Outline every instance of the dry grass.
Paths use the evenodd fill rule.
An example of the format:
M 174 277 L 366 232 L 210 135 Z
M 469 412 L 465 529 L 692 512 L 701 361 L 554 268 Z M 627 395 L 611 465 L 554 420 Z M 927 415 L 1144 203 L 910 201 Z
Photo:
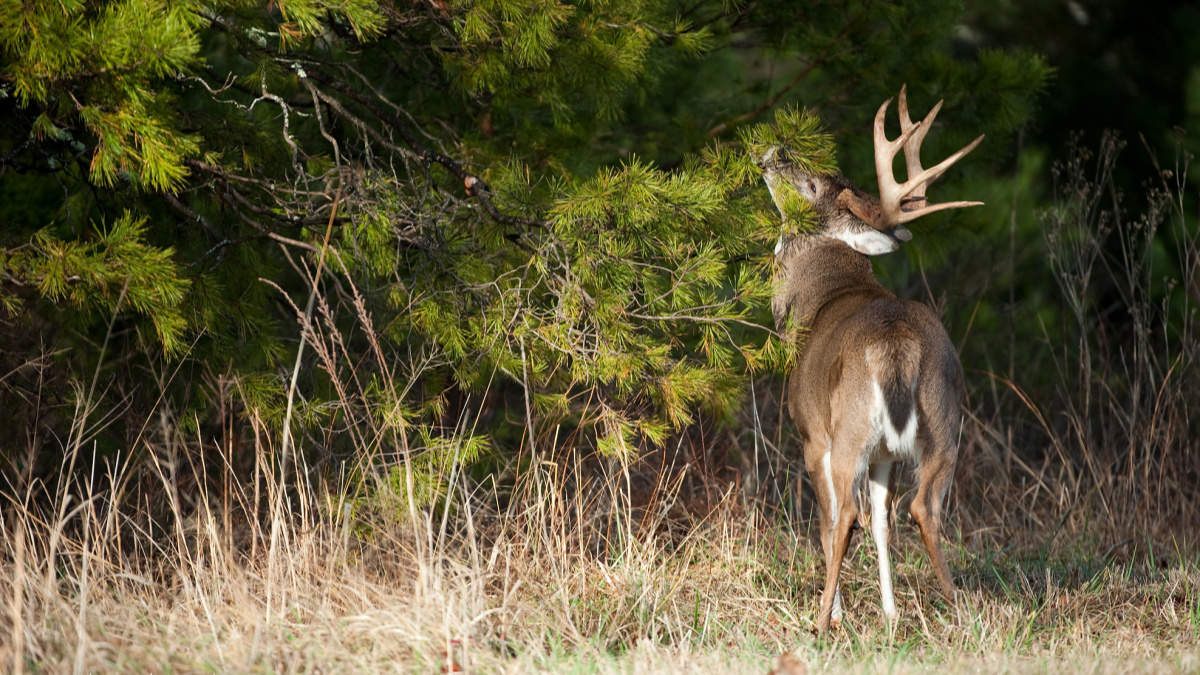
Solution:
M 843 578 L 848 620 L 826 645 L 810 634 L 824 565 L 806 533 L 809 521 L 790 522 L 783 513 L 748 510 L 741 492 L 730 487 L 706 517 L 683 528 L 665 528 L 670 499 L 654 512 L 633 512 L 614 488 L 607 522 L 576 509 L 548 473 L 521 485 L 546 490 L 540 507 L 509 513 L 486 506 L 496 500 L 476 485 L 470 506 L 450 518 L 443 536 L 439 510 L 423 509 L 418 526 L 370 507 L 353 513 L 349 495 L 281 490 L 268 471 L 257 474 L 259 502 L 224 511 L 224 497 L 199 484 L 193 505 L 175 503 L 169 489 L 166 524 L 148 521 L 138 478 L 96 467 L 94 484 L 80 499 L 62 499 L 57 510 L 29 507 L 4 509 L 0 594 L 5 610 L 0 625 L 6 666 L 33 671 L 144 671 L 429 672 L 458 668 L 471 672 L 767 672 L 777 653 L 793 650 L 815 671 L 989 671 L 1166 672 L 1195 670 L 1200 629 L 1200 563 L 1193 551 L 1163 551 L 1163 542 L 1134 542 L 1104 551 L 1075 531 L 1039 548 L 1021 523 L 983 526 L 960 500 L 951 520 L 960 530 L 947 542 L 960 593 L 953 608 L 932 596 L 933 578 L 913 527 L 898 521 L 893 543 L 901 621 L 890 636 L 880 613 L 872 546 L 856 544 Z M 600 531 L 627 531 L 631 519 L 660 536 L 611 537 L 601 556 L 592 548 Z M 591 536 L 571 537 L 563 531 L 590 516 Z M 266 513 L 261 527 L 234 523 L 245 512 Z M 162 485 L 176 484 L 170 465 L 159 464 Z M 1000 468 L 983 462 L 980 476 Z

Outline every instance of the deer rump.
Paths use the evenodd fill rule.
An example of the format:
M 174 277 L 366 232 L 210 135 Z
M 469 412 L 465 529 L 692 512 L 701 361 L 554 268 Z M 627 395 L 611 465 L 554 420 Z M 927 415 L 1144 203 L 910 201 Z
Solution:
M 922 382 L 949 384 L 952 391 L 957 389 L 957 363 L 940 363 L 936 353 L 954 353 L 932 312 L 921 303 L 884 297 L 868 303 L 832 325 L 813 331 L 803 349 L 791 385 L 793 419 L 799 421 L 805 442 L 818 437 L 835 438 L 845 434 L 856 437 L 858 473 L 877 460 L 908 460 L 919 463 L 918 435 L 924 415 L 919 414 Z M 951 351 L 922 349 L 922 345 L 942 344 Z M 827 382 L 825 392 L 811 384 Z

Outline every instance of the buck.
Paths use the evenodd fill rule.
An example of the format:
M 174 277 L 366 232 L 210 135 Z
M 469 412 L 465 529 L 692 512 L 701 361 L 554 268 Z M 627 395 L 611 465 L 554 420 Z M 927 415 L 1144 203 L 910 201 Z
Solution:
M 878 554 L 882 607 L 890 628 L 897 615 L 889 562 L 887 500 L 892 463 L 908 460 L 917 464 L 918 488 L 910 509 L 945 597 L 953 603 L 954 586 L 940 546 L 943 501 L 952 483 L 957 456 L 963 381 L 958 355 L 936 315 L 923 303 L 899 299 L 876 280 L 868 257 L 894 251 L 912 235 L 903 225 L 929 213 L 981 204 L 977 202 L 927 203 L 926 187 L 980 143 L 983 135 L 931 169 L 922 169 L 919 149 L 943 102 L 939 102 L 921 122 L 914 124 L 909 117 L 904 87 L 899 96 L 900 137 L 889 142 L 883 126 L 891 97 L 881 105 L 874 121 L 875 164 L 880 198 L 863 193 L 839 173 L 810 175 L 790 161 L 785 148 L 773 148 L 759 160 L 767 184 L 783 215 L 782 190 L 793 189 L 816 212 L 815 228 L 781 239 L 776 249 L 778 271 L 772 307 L 777 328 L 782 334 L 790 322 L 808 329 L 788 385 L 790 412 L 802 440 L 805 465 L 818 500 L 820 532 L 827 573 L 816 630 L 822 635 L 842 619 L 838 577 L 858 513 L 855 490 L 866 474 L 869 482 L 870 528 Z M 909 180 L 897 184 L 892 171 L 893 160 L 903 147 Z

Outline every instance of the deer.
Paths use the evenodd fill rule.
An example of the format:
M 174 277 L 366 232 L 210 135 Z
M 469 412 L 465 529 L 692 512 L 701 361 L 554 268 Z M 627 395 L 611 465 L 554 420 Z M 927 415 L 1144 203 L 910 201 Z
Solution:
M 786 224 L 781 191 L 794 189 L 816 217 L 811 229 L 781 237 L 776 247 L 776 286 L 771 303 L 777 330 L 784 336 L 791 325 L 806 329 L 787 385 L 788 407 L 803 446 L 803 462 L 817 498 L 821 544 L 827 565 L 816 630 L 818 636 L 841 624 L 842 613 L 839 574 L 859 512 L 855 491 L 866 474 L 870 501 L 870 530 L 878 555 L 882 609 L 891 631 L 897 618 L 888 550 L 888 501 L 891 467 L 904 460 L 916 464 L 917 490 L 910 509 L 946 600 L 954 603 L 954 584 L 940 545 L 944 501 L 954 479 L 964 391 L 963 371 L 955 348 L 936 314 L 924 303 L 898 298 L 875 279 L 869 257 L 896 251 L 913 236 L 905 225 L 927 214 L 983 204 L 970 201 L 928 203 L 926 188 L 984 140 L 982 136 L 930 169 L 921 168 L 920 147 L 943 103 L 939 101 L 919 124 L 909 118 L 905 87 L 901 88 L 898 105 L 901 135 L 889 141 L 883 127 L 892 97 L 883 102 L 874 118 L 873 139 L 879 199 L 859 189 L 840 173 L 809 174 L 789 159 L 786 147 L 773 147 L 757 160 L 765 181 Z M 898 184 L 893 173 L 893 160 L 903 148 L 909 180 Z

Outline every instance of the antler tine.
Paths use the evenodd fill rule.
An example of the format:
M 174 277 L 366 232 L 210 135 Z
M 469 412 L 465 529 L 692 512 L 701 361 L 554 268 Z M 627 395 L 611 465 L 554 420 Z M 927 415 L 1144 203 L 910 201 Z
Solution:
M 878 230 L 887 230 L 930 213 L 950 209 L 980 205 L 983 203 L 962 201 L 937 204 L 928 204 L 925 198 L 925 189 L 955 163 L 975 148 L 984 139 L 983 135 L 930 169 L 922 169 L 919 154 L 921 144 L 943 104 L 940 100 L 921 122 L 913 123 L 909 115 L 906 96 L 906 85 L 900 91 L 899 114 L 902 133 L 895 141 L 888 141 L 884 129 L 886 111 L 892 99 L 886 100 L 877 113 L 874 123 L 875 162 L 880 193 L 880 215 L 869 225 Z M 893 159 L 902 146 L 905 152 L 908 180 L 901 184 L 896 182 L 892 169 Z
M 920 151 L 921 145 L 943 104 L 945 100 L 939 100 L 926 116 L 919 124 L 919 130 L 915 132 L 908 143 L 904 147 L 908 180 L 911 181 L 923 171 L 920 158 Z M 906 94 L 906 83 L 901 88 L 898 102 L 900 123 L 902 131 L 914 126 L 909 116 Z M 910 194 L 908 201 L 924 201 L 926 190 L 931 180 L 922 184 Z
M 984 135 L 980 135 L 972 142 L 932 168 L 922 171 L 901 186 L 900 195 L 900 200 L 902 204 L 905 197 L 916 192 L 920 188 L 926 187 L 938 178 L 955 163 L 974 149 L 982 142 Z M 909 211 L 901 210 L 901 216 L 898 223 L 909 222 L 923 215 L 948 208 L 945 204 L 934 205 L 926 203 L 925 205 L 916 207 Z M 982 205 L 982 202 L 951 202 L 960 206 L 969 206 Z
M 883 230 L 889 229 L 899 222 L 899 204 L 905 193 L 900 193 L 909 184 L 899 185 L 895 180 L 892 167 L 896 154 L 903 148 L 910 138 L 922 128 L 923 123 L 919 123 L 902 130 L 901 134 L 894 142 L 887 139 L 885 131 L 885 116 L 892 100 L 890 96 L 880 107 L 874 119 L 873 137 L 875 152 L 875 163 L 882 211 L 880 217 L 869 224 L 876 229 Z M 895 214 L 889 213 L 889 207 L 894 207 Z

